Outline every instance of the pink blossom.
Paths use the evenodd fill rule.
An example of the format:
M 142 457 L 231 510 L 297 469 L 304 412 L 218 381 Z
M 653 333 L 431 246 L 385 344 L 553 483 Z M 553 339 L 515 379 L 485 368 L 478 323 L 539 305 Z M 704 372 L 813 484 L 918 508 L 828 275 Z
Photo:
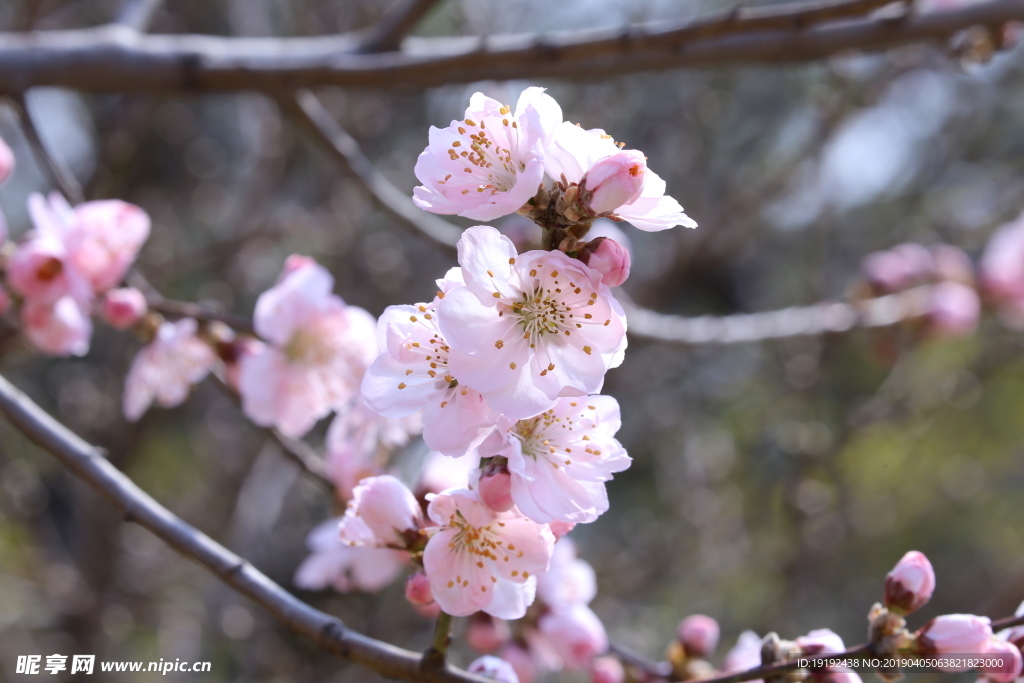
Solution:
M 950 336 L 962 336 L 970 334 L 976 329 L 981 312 L 981 302 L 974 288 L 957 282 L 942 282 L 932 286 L 928 306 L 928 321 L 935 332 Z
M 1002 301 L 1015 304 L 1020 310 L 1024 312 L 1024 213 L 1020 217 L 998 229 L 991 237 L 982 257 L 980 266 L 982 283 L 988 292 Z
M 407 555 L 400 551 L 373 548 L 351 547 L 343 543 L 337 535 L 340 518 L 334 518 L 319 525 L 308 535 L 307 544 L 311 553 L 297 569 L 293 581 L 297 587 L 307 590 L 321 590 L 331 587 L 341 592 L 348 592 L 352 590 L 377 591 L 392 583 L 402 571 Z
M 496 651 L 510 639 L 510 629 L 505 621 L 496 619 L 482 612 L 478 612 L 470 617 L 465 636 L 466 643 L 476 651 L 482 653 L 491 653 Z
M 366 368 L 375 355 L 374 333 L 375 321 L 365 310 L 345 304 L 341 298 L 331 293 L 334 281 L 326 270 L 311 260 L 302 262 L 286 272 L 276 285 L 262 294 L 257 302 L 254 320 L 256 331 L 268 344 L 262 353 L 242 356 L 238 378 L 244 412 L 258 425 L 276 427 L 289 437 L 302 436 L 319 420 L 336 408 L 343 407 L 356 393 Z
M 0 184 L 5 183 L 13 173 L 16 164 L 13 152 L 7 143 L 0 137 Z
M 67 251 L 64 244 L 56 236 L 30 233 L 30 238 L 18 245 L 8 264 L 7 273 L 8 282 L 13 290 L 24 298 L 43 304 L 52 303 L 65 296 L 69 296 L 86 307 L 92 296 L 89 285 L 79 273 L 69 266 Z
M 607 650 L 608 644 L 606 632 L 600 620 L 585 604 L 575 604 L 563 610 L 548 613 L 541 617 L 538 623 L 539 633 L 551 643 L 562 659 L 563 667 L 568 670 L 576 670 L 589 668 L 595 657 Z
M 444 611 L 455 616 L 465 616 L 481 610 L 498 618 L 520 619 L 534 599 L 537 574 L 546 571 L 555 541 L 547 527 L 528 520 L 514 510 L 506 513 L 495 513 L 480 502 L 475 491 L 455 489 L 434 497 L 428 508 L 429 517 L 440 526 L 428 541 L 423 557 L 424 568 L 430 580 L 434 597 Z
M 547 409 L 561 395 L 582 395 L 598 392 L 608 369 L 621 364 L 626 344 L 624 313 L 608 287 L 600 282 L 600 273 L 560 252 L 532 251 L 520 256 L 509 240 L 491 227 L 479 226 L 467 229 L 458 243 L 459 259 L 467 286 L 449 291 L 438 307 L 441 331 L 450 347 L 448 366 L 452 375 L 480 392 L 493 409 L 513 419 L 528 417 Z
M 970 258 L 963 249 L 949 244 L 938 244 L 931 247 L 931 252 L 934 265 L 934 275 L 937 280 L 957 282 L 967 285 L 973 285 L 975 280 L 974 275 L 974 267 Z
M 422 185 L 414 189 L 414 202 L 421 208 L 432 213 L 455 214 L 469 218 L 486 221 L 514 213 L 536 195 L 543 180 L 545 147 L 555 129 L 561 122 L 561 110 L 553 99 L 543 93 L 543 89 L 534 87 L 523 90 L 513 115 L 510 108 L 479 93 L 473 94 L 463 120 L 453 122 L 446 129 L 430 128 L 428 145 L 416 161 L 415 173 Z
M 549 176 L 556 179 L 564 177 L 570 183 L 580 183 L 587 171 L 603 160 L 622 153 L 612 139 L 601 130 L 586 130 L 564 121 L 556 130 L 554 139 L 545 156 L 545 169 Z M 639 197 L 615 210 L 614 217 L 622 219 L 645 231 L 659 231 L 679 225 L 686 227 L 696 227 L 696 223 L 684 213 L 680 204 L 672 197 L 665 195 L 666 182 L 649 169 L 643 172 L 643 187 Z M 635 151 L 629 152 L 642 158 L 642 154 Z
M 64 296 L 51 303 L 43 302 L 32 299 L 26 300 L 21 309 L 21 320 L 25 336 L 32 345 L 44 353 L 56 356 L 83 356 L 88 352 L 92 330 L 92 322 L 87 313 L 79 303 L 70 296 Z
M 988 646 L 988 641 L 993 635 L 988 617 L 979 617 L 974 615 L 954 614 L 936 617 L 924 625 L 916 634 L 915 651 L 920 654 L 948 654 L 953 653 L 966 655 L 984 654 Z M 969 668 L 939 667 L 944 671 L 963 671 Z
M 762 665 L 761 653 L 762 639 L 755 632 L 747 630 L 741 633 L 735 646 L 726 654 L 723 664 L 723 671 L 729 673 L 748 670 Z
M 796 639 L 796 643 L 800 648 L 803 654 L 811 656 L 840 653 L 845 651 L 845 646 L 840 636 L 828 629 L 818 629 L 810 632 L 805 636 Z M 818 669 L 812 670 L 811 675 L 817 683 L 861 683 L 861 679 L 858 674 L 848 669 L 831 668 L 833 669 Z
M 339 530 L 340 538 L 351 545 L 360 545 L 372 547 L 389 547 L 399 549 L 407 548 L 423 526 L 423 519 L 421 507 L 411 491 L 398 479 L 388 474 L 364 479 L 355 489 Z
M 390 306 L 382 315 L 378 324 L 378 333 L 383 351 L 371 365 L 362 381 L 362 395 L 371 409 L 390 418 L 400 418 L 423 410 L 424 441 L 431 449 L 457 458 L 474 450 L 494 428 L 498 418 L 482 395 L 449 369 L 449 345 L 438 326 L 436 305 L 440 298 L 429 304 Z
M 505 512 L 511 509 L 514 505 L 511 495 L 511 477 L 506 467 L 502 466 L 489 466 L 481 473 L 479 481 L 476 487 L 481 500 L 487 507 L 496 512 Z
M 616 153 L 597 162 L 587 170 L 580 182 L 579 189 L 579 201 L 591 216 L 608 215 L 624 206 L 632 203 L 639 198 L 643 189 L 646 170 L 646 158 L 635 149 Z
M 424 573 L 418 571 L 408 577 L 405 587 L 405 597 L 412 605 L 423 606 L 428 605 L 434 602 L 430 589 L 429 580 Z
M 603 656 L 595 659 L 592 665 L 591 672 L 591 683 L 623 683 L 627 680 L 624 668 L 617 658 L 610 656 Z
M 918 551 L 908 551 L 887 576 L 885 582 L 885 604 L 889 609 L 905 614 L 915 611 L 928 602 L 936 586 L 935 574 L 931 564 L 925 555 Z
M 117 329 L 127 329 L 136 323 L 147 311 L 147 303 L 144 295 L 138 290 L 130 287 L 110 290 L 105 293 L 102 303 L 102 314 L 107 323 Z
M 677 629 L 677 637 L 689 657 L 706 658 L 715 652 L 718 642 L 720 633 L 717 621 L 708 615 L 690 615 L 681 621 Z
M 472 662 L 466 670 L 470 673 L 477 674 L 504 683 L 520 683 L 520 680 L 513 667 L 509 662 L 494 656 L 485 655 Z
M 548 571 L 538 576 L 537 595 L 546 605 L 555 610 L 562 610 L 577 604 L 589 604 L 597 593 L 596 575 L 592 566 L 584 560 L 578 558 L 575 543 L 570 538 L 563 538 L 556 542 Z
M 603 237 L 598 237 L 589 241 L 580 252 L 578 256 L 579 260 L 601 273 L 603 283 L 610 287 L 619 286 L 625 282 L 630 273 L 631 259 L 629 252 L 625 247 L 613 240 Z
M 74 226 L 67 236 L 68 252 L 75 269 L 85 277 L 95 292 L 100 293 L 116 285 L 122 280 L 150 233 L 150 219 L 147 213 L 138 207 L 118 200 L 105 200 L 82 203 L 74 208 Z
M 414 414 L 401 419 L 395 419 L 384 417 L 369 409 L 362 400 L 356 399 L 348 410 L 342 410 L 332 421 L 327 433 L 325 462 L 328 475 L 334 483 L 339 496 L 344 500 L 351 499 L 352 491 L 361 479 L 383 472 L 378 461 L 380 456 L 406 444 L 411 436 L 419 433 L 422 429 L 419 414 Z
M 137 353 L 126 378 L 123 405 L 125 417 L 130 421 L 136 421 L 143 415 L 153 402 L 162 407 L 171 407 L 179 405 L 187 398 L 192 386 L 203 380 L 218 359 L 210 346 L 196 336 L 198 325 L 195 320 L 187 318 L 174 322 L 164 322 L 158 329 L 154 339 Z
M 993 655 L 1001 660 L 1000 666 L 983 669 L 985 678 L 998 683 L 1013 683 L 1021 674 L 1024 661 L 1018 646 L 997 636 L 988 641 L 986 655 Z
M 609 508 L 605 484 L 614 474 L 630 467 L 631 460 L 614 436 L 621 423 L 618 404 L 611 396 L 598 396 L 560 398 L 554 407 L 537 416 L 515 422 L 503 418 L 503 432 L 493 440 L 503 439 L 504 443 L 492 451 L 507 458 L 511 481 L 511 496 L 524 515 L 540 523 L 555 521 L 583 523 L 592 522 Z M 490 441 L 481 448 L 492 448 Z

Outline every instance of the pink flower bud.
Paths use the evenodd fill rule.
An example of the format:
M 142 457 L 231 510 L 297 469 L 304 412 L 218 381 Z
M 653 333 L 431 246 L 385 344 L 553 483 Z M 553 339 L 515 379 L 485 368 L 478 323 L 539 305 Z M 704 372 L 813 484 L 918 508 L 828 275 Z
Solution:
M 689 657 L 706 658 L 712 654 L 717 646 L 720 632 L 716 619 L 703 615 L 691 615 L 680 622 L 677 632 L 678 639 Z
M 563 661 L 565 668 L 570 671 L 588 668 L 596 656 L 605 652 L 608 646 L 607 636 L 603 625 L 599 619 L 586 605 L 576 604 L 561 611 L 549 613 L 541 617 L 538 623 L 540 634 L 551 644 Z
M 608 656 L 595 658 L 591 671 L 591 679 L 592 683 L 622 683 L 626 680 L 623 666 L 616 658 Z
M 137 322 L 147 311 L 147 303 L 144 295 L 138 290 L 130 287 L 110 290 L 104 295 L 102 307 L 102 315 L 108 324 L 117 329 L 127 329 Z
M 13 152 L 4 140 L 0 138 L 0 185 L 7 181 L 13 172 L 15 167 L 15 158 Z
M 988 641 L 993 637 L 989 618 L 972 615 L 954 614 L 937 617 L 925 624 L 916 634 L 915 653 L 920 654 L 958 654 L 967 655 L 984 654 L 988 647 Z M 964 671 L 971 667 L 938 667 L 944 671 Z
M 975 282 L 973 262 L 963 249 L 949 244 L 939 244 L 933 246 L 931 250 L 934 262 L 935 277 L 942 281 L 948 281 L 959 282 L 966 285 L 971 285 Z
M 906 553 L 893 569 L 886 577 L 884 605 L 891 610 L 908 615 L 928 602 L 935 588 L 935 575 L 931 564 L 923 552 L 911 551 Z
M 935 333 L 951 336 L 966 336 L 976 329 L 980 315 L 981 304 L 977 293 L 973 288 L 960 283 L 946 281 L 933 286 L 928 305 L 928 320 Z
M 481 502 L 495 512 L 505 512 L 511 509 L 514 505 L 511 495 L 511 477 L 506 467 L 502 465 L 488 467 L 482 472 L 478 487 Z
M 634 150 L 630 150 L 617 153 L 594 164 L 586 173 L 580 182 L 581 196 L 585 207 L 593 216 L 611 213 L 622 206 L 633 203 L 640 195 L 643 189 L 646 170 L 646 161 L 642 154 Z
M 602 274 L 602 282 L 611 287 L 620 286 L 628 277 L 630 272 L 631 258 L 628 250 L 616 241 L 603 237 L 599 237 L 590 241 L 581 249 L 578 257 L 580 261 Z
M 1010 642 L 997 637 L 989 640 L 986 654 L 1000 660 L 1001 665 L 982 669 L 985 677 L 997 683 L 1011 683 L 1019 677 L 1024 666 L 1021 653 L 1017 646 Z
M 405 586 L 405 597 L 412 605 L 422 606 L 432 604 L 434 600 L 430 587 L 429 580 L 423 572 L 419 571 L 409 576 Z
M 486 654 L 495 652 L 510 639 L 510 629 L 505 621 L 498 620 L 483 612 L 478 612 L 471 617 L 465 636 L 466 641 L 474 651 Z
M 491 678 L 502 683 L 520 683 L 520 680 L 512 665 L 508 662 L 497 657 L 486 655 L 472 662 L 467 670 L 471 673 L 481 675 L 485 677 Z

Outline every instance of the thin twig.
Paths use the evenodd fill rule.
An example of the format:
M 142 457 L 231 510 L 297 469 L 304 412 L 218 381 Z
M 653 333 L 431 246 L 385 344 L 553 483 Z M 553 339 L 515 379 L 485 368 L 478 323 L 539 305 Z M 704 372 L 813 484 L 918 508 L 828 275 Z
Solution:
M 659 313 L 640 307 L 620 295 L 628 319 L 628 332 L 632 335 L 652 339 L 694 345 L 747 343 L 796 336 L 809 336 L 846 332 L 856 329 L 888 326 L 927 314 L 931 287 L 920 287 L 900 293 L 866 300 L 857 304 L 842 302 L 823 302 L 803 307 L 794 307 L 768 312 L 722 316 L 686 317 Z
M 166 299 L 151 294 L 148 298 L 148 305 L 150 309 L 172 317 L 186 317 L 208 322 L 222 322 L 237 331 L 254 333 L 253 320 L 244 317 L 228 313 L 219 312 L 196 303 Z
M 446 667 L 446 659 L 448 650 L 451 644 L 451 637 L 453 625 L 453 616 L 442 611 L 438 614 L 435 624 L 433 639 L 431 646 L 423 653 L 422 664 L 423 669 L 440 669 Z
M 160 504 L 110 463 L 99 449 L 87 443 L 52 417 L 0 375 L 0 412 L 31 441 L 54 456 L 118 509 L 127 521 L 133 522 L 151 531 L 182 555 L 196 561 L 238 592 L 252 599 L 283 625 L 309 639 L 323 650 L 368 667 L 385 677 L 408 681 L 434 683 L 487 683 L 488 679 L 450 668 L 423 670 L 419 655 L 365 636 L 346 628 L 341 621 L 306 604 L 272 581 L 246 561 L 182 520 Z
M 637 25 L 618 30 L 602 29 L 538 34 L 453 38 L 408 38 L 399 52 L 359 54 L 359 40 L 354 35 L 290 38 L 252 38 L 187 35 L 127 35 L 118 27 L 0 35 L 0 93 L 14 93 L 40 84 L 98 92 L 236 91 L 251 90 L 275 94 L 323 85 L 380 88 L 426 87 L 475 81 L 549 77 L 574 78 L 606 78 L 610 75 L 688 67 L 807 62 L 854 50 L 875 51 L 909 44 L 942 43 L 961 31 L 974 26 L 996 26 L 1024 18 L 1024 0 L 991 0 L 934 13 L 834 18 L 820 3 L 788 5 L 769 17 L 755 15 L 744 21 L 729 13 L 696 22 Z M 719 35 L 693 38 L 711 30 Z M 849 8 L 849 0 L 833 4 Z
M 293 98 L 282 98 L 278 101 L 284 110 L 302 123 L 351 173 L 357 177 L 382 207 L 398 219 L 403 226 L 450 249 L 454 248 L 461 234 L 461 230 L 452 224 L 416 207 L 407 195 L 392 184 L 363 153 L 358 144 L 329 114 L 315 95 L 308 91 L 301 91 Z
M 24 132 L 36 157 L 39 167 L 49 174 L 55 186 L 59 187 L 70 203 L 77 204 L 84 202 L 84 195 L 80 184 L 63 158 L 51 151 L 47 146 L 41 134 L 35 118 L 29 105 L 26 93 L 19 91 L 11 95 Z
M 366 53 L 386 52 L 396 50 L 400 47 L 403 39 L 423 18 L 432 9 L 439 4 L 440 0 L 399 0 L 369 31 L 358 51 Z

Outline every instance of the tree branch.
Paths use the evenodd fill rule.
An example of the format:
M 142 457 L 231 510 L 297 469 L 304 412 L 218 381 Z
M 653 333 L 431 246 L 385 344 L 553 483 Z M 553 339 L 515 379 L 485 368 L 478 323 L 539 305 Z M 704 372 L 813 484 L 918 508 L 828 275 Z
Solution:
M 146 493 L 107 460 L 100 450 L 88 444 L 53 418 L 0 375 L 0 410 L 9 422 L 33 442 L 53 455 L 118 509 L 126 519 L 148 529 L 181 554 L 201 564 L 225 583 L 257 603 L 279 622 L 314 642 L 323 650 L 368 667 L 385 677 L 414 682 L 445 683 L 453 682 L 487 683 L 488 679 L 452 669 L 421 670 L 421 656 L 373 639 L 348 629 L 337 619 L 306 604 L 269 579 L 250 564 L 198 530 L 184 522 Z
M 408 39 L 402 52 L 360 55 L 358 38 L 353 35 L 293 38 L 232 38 L 190 35 L 141 35 L 115 27 L 22 34 L 0 34 L 0 93 L 13 93 L 41 84 L 97 92 L 226 91 L 251 90 L 274 93 L 321 85 L 376 88 L 425 87 L 482 80 L 550 77 L 573 78 L 604 78 L 610 75 L 673 68 L 813 61 L 850 50 L 870 51 L 917 43 L 940 43 L 964 29 L 979 25 L 992 26 L 1024 18 L 1024 0 L 992 0 L 945 12 L 837 19 L 821 5 L 792 5 L 773 14 L 730 14 L 696 23 L 666 23 L 632 26 L 622 30 L 590 30 L 534 35 L 510 35 L 487 37 Z M 867 0 L 860 8 L 875 6 Z
M 439 0 L 399 0 L 369 31 L 359 49 L 363 53 L 371 53 L 393 51 L 399 49 L 403 39 L 428 12 L 439 4 Z
M 841 302 L 825 302 L 803 307 L 794 307 L 768 312 L 722 316 L 687 317 L 663 314 L 638 306 L 620 295 L 628 319 L 628 332 L 632 335 L 662 341 L 676 342 L 690 345 L 747 343 L 794 336 L 807 336 L 846 332 L 856 328 L 884 327 L 927 314 L 931 287 L 924 286 L 899 293 L 866 300 L 857 304 Z
M 43 139 L 27 100 L 27 93 L 19 91 L 11 96 L 24 133 L 32 148 L 40 169 L 49 174 L 54 185 L 60 189 L 71 204 L 78 204 L 84 202 L 84 195 L 81 185 L 63 158 L 51 152 Z
M 462 232 L 460 228 L 430 213 L 424 212 L 413 204 L 408 195 L 397 188 L 383 175 L 363 153 L 358 144 L 331 116 L 312 92 L 302 90 L 293 97 L 283 97 L 278 100 L 283 110 L 302 123 L 313 136 L 351 173 L 361 182 L 382 207 L 394 216 L 407 228 L 453 250 Z

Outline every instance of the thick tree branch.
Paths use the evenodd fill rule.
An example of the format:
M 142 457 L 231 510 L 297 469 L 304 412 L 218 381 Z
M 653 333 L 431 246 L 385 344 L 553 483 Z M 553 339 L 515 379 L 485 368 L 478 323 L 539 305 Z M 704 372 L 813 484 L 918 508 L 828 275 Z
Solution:
M 878 50 L 907 44 L 942 43 L 961 30 L 977 25 L 992 26 L 1024 18 L 1024 0 L 993 0 L 945 12 L 838 19 L 816 4 L 746 19 L 734 14 L 700 22 L 642 25 L 616 31 L 592 30 L 531 35 L 406 40 L 402 52 L 361 55 L 357 36 L 290 38 L 231 38 L 189 35 L 143 35 L 117 27 L 24 34 L 0 34 L 0 93 L 18 92 L 37 85 L 61 86 L 85 91 L 139 92 L 252 90 L 277 93 L 321 84 L 371 88 L 424 87 L 477 80 L 551 77 L 584 78 L 671 68 L 812 61 L 851 50 Z
M 919 287 L 905 292 L 866 300 L 857 304 L 841 302 L 824 302 L 802 307 L 794 307 L 768 312 L 719 316 L 686 317 L 659 313 L 641 307 L 627 300 L 622 302 L 627 314 L 628 333 L 635 336 L 690 345 L 747 343 L 794 336 L 806 336 L 845 332 L 858 328 L 884 327 L 912 318 L 921 317 L 927 313 L 931 287 Z
M 432 9 L 439 4 L 440 0 L 399 0 L 369 31 L 360 48 L 360 52 L 367 53 L 384 52 L 397 50 L 401 45 L 403 39 L 424 17 Z
M 343 658 L 365 665 L 385 677 L 408 681 L 486 683 L 488 679 L 452 669 L 422 670 L 419 655 L 370 638 L 347 629 L 339 620 L 304 603 L 273 582 L 242 558 L 231 552 L 163 507 L 111 464 L 98 449 L 85 442 L 44 411 L 4 378 L 0 375 L 0 410 L 14 426 L 33 442 L 53 455 L 118 509 L 126 519 L 148 529 L 181 554 L 196 561 L 240 593 L 255 601 L 279 622 L 315 643 L 322 649 Z
M 350 172 L 357 177 L 381 206 L 398 219 L 403 226 L 450 249 L 454 248 L 461 234 L 461 229 L 434 215 L 421 210 L 412 203 L 408 195 L 397 188 L 383 175 L 363 153 L 358 144 L 328 113 L 314 94 L 308 91 L 301 91 L 294 97 L 282 97 L 279 101 L 282 108 L 305 126 L 310 133 Z

